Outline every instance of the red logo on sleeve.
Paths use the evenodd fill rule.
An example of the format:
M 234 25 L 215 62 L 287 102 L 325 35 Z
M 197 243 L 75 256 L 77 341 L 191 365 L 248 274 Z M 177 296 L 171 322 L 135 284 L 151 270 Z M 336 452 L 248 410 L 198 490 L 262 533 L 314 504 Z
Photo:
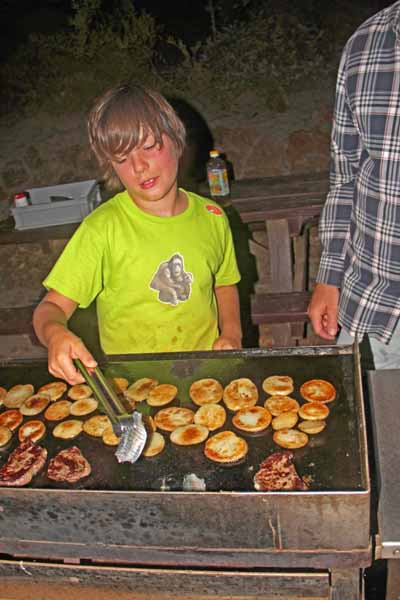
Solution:
M 206 205 L 206 209 L 211 213 L 217 215 L 221 215 L 223 214 L 222 210 L 218 207 L 214 205 Z

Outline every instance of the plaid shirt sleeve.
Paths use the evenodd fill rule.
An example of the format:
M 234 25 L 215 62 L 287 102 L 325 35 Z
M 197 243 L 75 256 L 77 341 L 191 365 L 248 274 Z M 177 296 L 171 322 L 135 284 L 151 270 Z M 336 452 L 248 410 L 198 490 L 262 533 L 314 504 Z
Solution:
M 347 46 L 343 52 L 339 68 L 336 90 L 336 95 L 331 138 L 330 190 L 321 215 L 319 226 L 319 234 L 322 250 L 317 281 L 340 287 L 343 275 L 347 241 L 349 237 L 350 222 L 353 204 L 355 178 L 359 164 L 361 152 L 361 140 L 355 124 L 346 94 L 347 58 Z

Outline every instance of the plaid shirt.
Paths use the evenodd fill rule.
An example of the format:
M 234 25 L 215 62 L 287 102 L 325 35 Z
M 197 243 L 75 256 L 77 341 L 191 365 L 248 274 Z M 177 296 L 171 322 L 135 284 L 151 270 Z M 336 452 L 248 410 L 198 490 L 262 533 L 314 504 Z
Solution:
M 340 287 L 339 322 L 351 335 L 367 333 L 383 342 L 389 342 L 400 315 L 400 0 L 370 18 L 356 30 L 344 48 L 338 74 L 331 144 L 331 159 L 330 190 L 321 216 L 319 232 L 322 245 L 322 254 L 317 281 Z

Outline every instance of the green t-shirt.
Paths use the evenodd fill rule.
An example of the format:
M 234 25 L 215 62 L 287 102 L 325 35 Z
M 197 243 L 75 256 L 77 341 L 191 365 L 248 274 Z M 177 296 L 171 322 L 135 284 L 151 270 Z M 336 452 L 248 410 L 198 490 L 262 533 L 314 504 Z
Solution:
M 218 204 L 187 191 L 188 207 L 183 213 L 172 217 L 160 217 L 148 214 L 140 210 L 125 191 L 116 195 L 86 217 L 68 243 L 52 270 L 43 283 L 47 289 L 53 289 L 76 302 L 83 309 L 96 299 L 100 338 L 103 351 L 108 354 L 203 350 L 209 350 L 218 336 L 218 319 L 214 287 L 236 284 L 240 279 L 228 220 Z

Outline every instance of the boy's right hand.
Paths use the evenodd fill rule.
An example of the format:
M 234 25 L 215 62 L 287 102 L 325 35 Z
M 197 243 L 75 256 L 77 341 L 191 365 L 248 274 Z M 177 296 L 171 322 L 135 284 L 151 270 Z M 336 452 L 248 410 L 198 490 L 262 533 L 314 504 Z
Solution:
M 74 359 L 79 358 L 87 369 L 95 368 L 97 363 L 80 338 L 61 325 L 57 330 L 53 332 L 48 342 L 48 369 L 51 374 L 58 378 L 62 378 L 72 385 L 83 383 L 84 379 L 73 363 Z

